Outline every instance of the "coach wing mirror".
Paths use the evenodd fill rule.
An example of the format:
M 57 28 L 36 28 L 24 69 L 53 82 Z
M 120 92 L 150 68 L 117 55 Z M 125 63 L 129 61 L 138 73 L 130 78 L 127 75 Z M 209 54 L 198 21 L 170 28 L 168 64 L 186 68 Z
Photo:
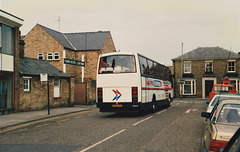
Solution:
M 202 112 L 201 115 L 201 117 L 210 118 L 211 113 L 206 112 Z
M 211 101 L 206 101 L 207 106 L 210 102 Z

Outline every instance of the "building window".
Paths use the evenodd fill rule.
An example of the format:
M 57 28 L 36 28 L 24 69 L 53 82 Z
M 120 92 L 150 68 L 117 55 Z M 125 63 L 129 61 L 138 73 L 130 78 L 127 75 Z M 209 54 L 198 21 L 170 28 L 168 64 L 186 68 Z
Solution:
M 191 62 L 184 62 L 184 73 L 191 73 Z
M 55 78 L 54 81 L 54 98 L 56 98 L 60 97 L 60 79 L 59 78 Z
M 38 59 L 41 60 L 45 59 L 44 58 L 43 53 L 39 53 L 38 55 Z
M 213 62 L 209 61 L 206 61 L 205 64 L 205 72 L 207 73 L 210 72 L 208 73 L 213 72 Z
M 234 73 L 235 71 L 235 61 L 228 61 L 228 72 L 230 73 Z
M 183 95 L 195 95 L 196 93 L 196 80 L 185 80 L 185 84 L 183 86 Z
M 47 53 L 47 60 L 53 60 L 53 53 Z
M 10 55 L 14 55 L 14 38 L 15 40 L 14 33 L 14 29 L 6 25 L 2 24 L 1 25 L 1 29 L 0 27 L 1 33 L 0 31 L 1 36 L 0 41 L 1 39 L 1 46 L 2 48 L 1 53 Z
M 54 55 L 54 60 L 59 60 L 60 58 L 60 53 L 59 52 L 55 52 Z
M 31 77 L 23 77 L 24 82 L 23 86 L 24 84 L 24 91 L 29 92 L 30 91 L 30 87 Z

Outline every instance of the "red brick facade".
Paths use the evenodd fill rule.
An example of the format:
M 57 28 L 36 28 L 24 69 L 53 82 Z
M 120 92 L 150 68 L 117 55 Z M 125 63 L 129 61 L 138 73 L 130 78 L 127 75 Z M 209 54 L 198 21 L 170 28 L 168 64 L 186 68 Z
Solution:
M 25 45 L 25 53 L 24 53 L 26 57 L 36 58 L 38 57 L 38 53 L 43 53 L 44 59 L 47 59 L 47 53 L 53 52 L 52 53 L 58 52 L 60 55 L 60 59 L 58 60 L 53 60 L 49 61 L 49 62 L 60 70 L 75 78 L 76 81 L 80 82 L 82 78 L 82 67 L 76 65 L 64 64 L 64 54 L 66 59 L 73 59 L 74 56 L 75 58 L 74 60 L 82 61 L 82 55 L 84 55 L 85 64 L 84 73 L 84 78 L 86 82 L 91 81 L 95 81 L 96 79 L 97 63 L 99 55 L 103 53 L 115 52 L 115 48 L 111 34 L 109 33 L 101 49 L 95 50 L 86 50 L 88 51 L 80 50 L 75 50 L 67 48 L 62 45 L 55 39 L 45 30 L 38 24 L 24 37 Z M 95 98 L 95 88 L 90 90 L 88 86 L 87 88 L 87 96 L 86 94 L 87 101 L 91 99 L 91 102 L 94 102 Z
M 72 59 L 73 55 L 75 56 L 75 60 L 81 61 L 82 59 L 82 55 L 86 56 L 85 57 L 85 78 L 89 78 L 95 80 L 96 80 L 96 74 L 97 62 L 99 54 L 113 52 L 116 50 L 113 41 L 112 37 L 110 33 L 104 43 L 103 47 L 99 50 L 78 51 L 65 48 L 56 40 L 40 26 L 38 24 L 24 37 L 25 47 L 25 51 L 24 53 L 25 57 L 37 58 L 38 57 L 38 53 L 43 53 L 44 57 L 44 59 L 47 59 L 47 53 L 53 52 L 51 53 L 59 52 L 60 54 L 60 59 L 58 60 L 53 60 L 48 62 L 52 64 L 62 71 L 64 71 L 63 66 L 64 63 L 63 58 L 64 50 L 66 53 L 66 58 Z M 66 73 L 73 77 L 80 78 L 81 78 L 81 69 L 83 69 L 79 66 L 66 64 Z

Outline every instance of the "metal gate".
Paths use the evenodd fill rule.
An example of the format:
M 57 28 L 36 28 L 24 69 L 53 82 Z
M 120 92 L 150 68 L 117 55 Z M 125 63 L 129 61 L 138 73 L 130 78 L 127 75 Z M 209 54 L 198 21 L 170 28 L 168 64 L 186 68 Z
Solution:
M 74 98 L 74 103 L 78 105 L 85 105 L 86 103 L 86 83 L 82 82 L 84 83 L 81 82 L 77 83 L 75 82 Z

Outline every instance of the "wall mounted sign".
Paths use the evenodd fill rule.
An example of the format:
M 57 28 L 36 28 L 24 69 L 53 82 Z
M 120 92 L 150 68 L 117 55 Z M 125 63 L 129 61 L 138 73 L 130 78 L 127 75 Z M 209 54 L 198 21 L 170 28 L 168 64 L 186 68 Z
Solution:
M 85 62 L 75 60 L 64 58 L 64 64 L 68 64 L 81 66 L 85 66 Z

